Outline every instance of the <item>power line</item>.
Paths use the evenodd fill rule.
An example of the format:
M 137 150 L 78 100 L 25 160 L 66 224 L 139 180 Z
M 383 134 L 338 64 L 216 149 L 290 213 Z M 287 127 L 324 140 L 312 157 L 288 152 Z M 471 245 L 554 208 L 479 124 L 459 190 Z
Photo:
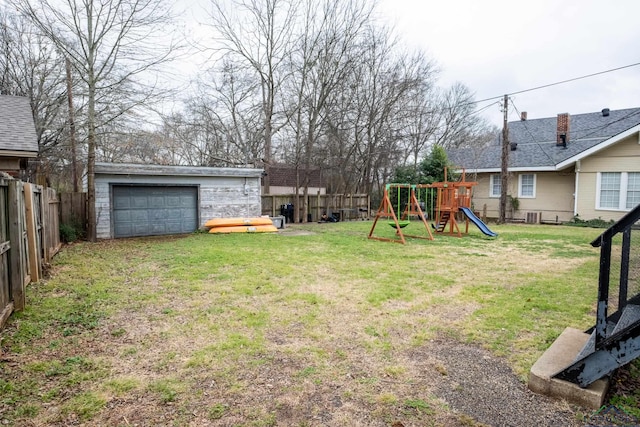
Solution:
M 593 131 L 589 133 L 585 133 L 585 135 L 580 136 L 576 136 L 575 139 L 585 139 L 614 124 L 627 119 L 635 115 L 640 114 L 639 110 L 635 109 L 635 110 L 628 114 L 616 120 L 610 122 L 602 126 L 597 127 L 588 129 L 582 130 L 586 132 Z
M 572 140 L 584 139 L 614 124 L 627 119 L 633 116 L 640 114 L 640 110 L 636 109 L 635 110 L 618 119 L 601 126 L 596 127 L 588 129 L 582 129 L 586 132 L 593 131 L 584 135 L 576 136 Z M 530 135 L 531 141 L 537 145 L 542 153 L 553 163 L 555 163 L 555 161 L 547 152 L 540 143 L 534 136 L 530 130 L 527 125 L 527 121 L 521 121 L 526 131 Z M 509 100 L 515 111 L 520 115 L 522 115 L 513 101 L 510 97 Z
M 496 101 L 491 103 L 470 113 L 466 116 L 464 117 L 467 117 L 478 114 L 485 110 L 486 110 L 491 107 L 497 105 L 502 105 L 502 103 L 498 101 Z M 473 104 L 471 101 L 470 103 L 464 104 L 462 105 L 471 105 Z
M 539 148 L 542 153 L 544 153 L 547 158 L 553 163 L 555 163 L 554 159 L 553 159 L 536 139 L 530 130 L 527 125 L 526 120 L 522 120 L 524 121 L 521 121 L 524 126 L 525 129 L 531 138 L 532 142 L 536 144 Z M 521 112 L 518 109 L 513 101 L 513 99 L 509 98 L 510 101 L 516 112 L 521 116 Z
M 499 102 L 493 102 L 479 109 L 474 111 L 472 114 L 476 114 L 485 110 L 493 106 L 497 105 L 501 105 L 501 103 Z
M 620 70 L 633 67 L 640 65 L 640 61 L 636 63 L 630 64 L 623 66 L 594 73 L 552 83 L 539 86 L 510 93 L 507 93 L 508 96 L 513 95 L 524 93 L 545 88 L 567 83 L 579 80 Z M 491 97 L 476 101 L 471 102 L 468 104 L 473 104 L 492 100 L 497 99 L 503 98 L 504 94 L 500 95 Z
M 519 91 L 513 92 L 508 95 L 513 95 L 523 93 L 540 89 L 553 86 L 571 82 L 578 80 L 583 79 L 616 71 L 640 65 L 640 62 L 632 64 L 612 69 L 594 73 L 558 82 L 544 85 L 537 87 Z

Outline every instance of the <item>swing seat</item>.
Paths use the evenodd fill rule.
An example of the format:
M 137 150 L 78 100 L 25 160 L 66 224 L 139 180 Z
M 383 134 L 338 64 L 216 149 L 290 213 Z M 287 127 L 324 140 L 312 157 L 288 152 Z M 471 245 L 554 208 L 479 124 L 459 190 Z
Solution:
M 410 224 L 410 221 L 408 220 L 400 220 L 399 219 L 398 224 L 400 228 L 404 228 Z M 392 228 L 396 228 L 396 223 L 393 221 L 389 221 L 388 223 Z

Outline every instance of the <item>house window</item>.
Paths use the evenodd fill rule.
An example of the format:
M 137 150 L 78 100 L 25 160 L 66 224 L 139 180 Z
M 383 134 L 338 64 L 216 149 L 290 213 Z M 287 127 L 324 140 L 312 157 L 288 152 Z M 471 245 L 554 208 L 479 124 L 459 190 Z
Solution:
M 620 189 L 621 173 L 600 173 L 600 201 L 599 208 L 612 208 L 616 209 L 619 207 L 620 195 Z
M 490 175 L 490 192 L 489 196 L 492 197 L 500 197 L 501 195 L 501 178 L 500 174 L 492 174 L 494 175 Z
M 637 172 L 633 173 L 628 173 L 627 191 L 626 206 L 627 209 L 632 209 L 640 204 L 640 173 Z
M 536 174 L 520 174 L 519 177 L 519 186 L 518 197 L 525 198 L 535 198 L 536 188 Z
M 598 174 L 597 191 L 597 201 L 596 208 L 600 209 L 623 210 L 629 210 L 640 204 L 640 172 L 603 172 Z

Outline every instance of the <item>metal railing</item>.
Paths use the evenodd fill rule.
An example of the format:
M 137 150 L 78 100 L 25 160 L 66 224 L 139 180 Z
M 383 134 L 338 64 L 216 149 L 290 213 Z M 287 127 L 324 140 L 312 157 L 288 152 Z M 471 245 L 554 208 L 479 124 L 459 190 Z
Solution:
M 602 348 L 613 338 L 610 325 L 618 321 L 623 311 L 628 304 L 640 304 L 640 205 L 638 205 L 593 241 L 591 245 L 595 247 L 600 247 L 600 262 L 598 296 L 595 330 L 595 350 Z M 617 290 L 611 288 L 611 283 L 618 282 Z M 609 312 L 614 312 L 610 316 Z

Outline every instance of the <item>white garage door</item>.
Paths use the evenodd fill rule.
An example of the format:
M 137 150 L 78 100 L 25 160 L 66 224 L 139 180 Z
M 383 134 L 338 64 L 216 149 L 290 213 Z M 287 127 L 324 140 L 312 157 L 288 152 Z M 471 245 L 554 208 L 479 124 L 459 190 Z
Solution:
M 195 231 L 198 227 L 198 188 L 190 186 L 127 186 L 119 185 L 113 187 L 113 215 L 114 237 L 123 237 L 160 235 L 189 233 Z

